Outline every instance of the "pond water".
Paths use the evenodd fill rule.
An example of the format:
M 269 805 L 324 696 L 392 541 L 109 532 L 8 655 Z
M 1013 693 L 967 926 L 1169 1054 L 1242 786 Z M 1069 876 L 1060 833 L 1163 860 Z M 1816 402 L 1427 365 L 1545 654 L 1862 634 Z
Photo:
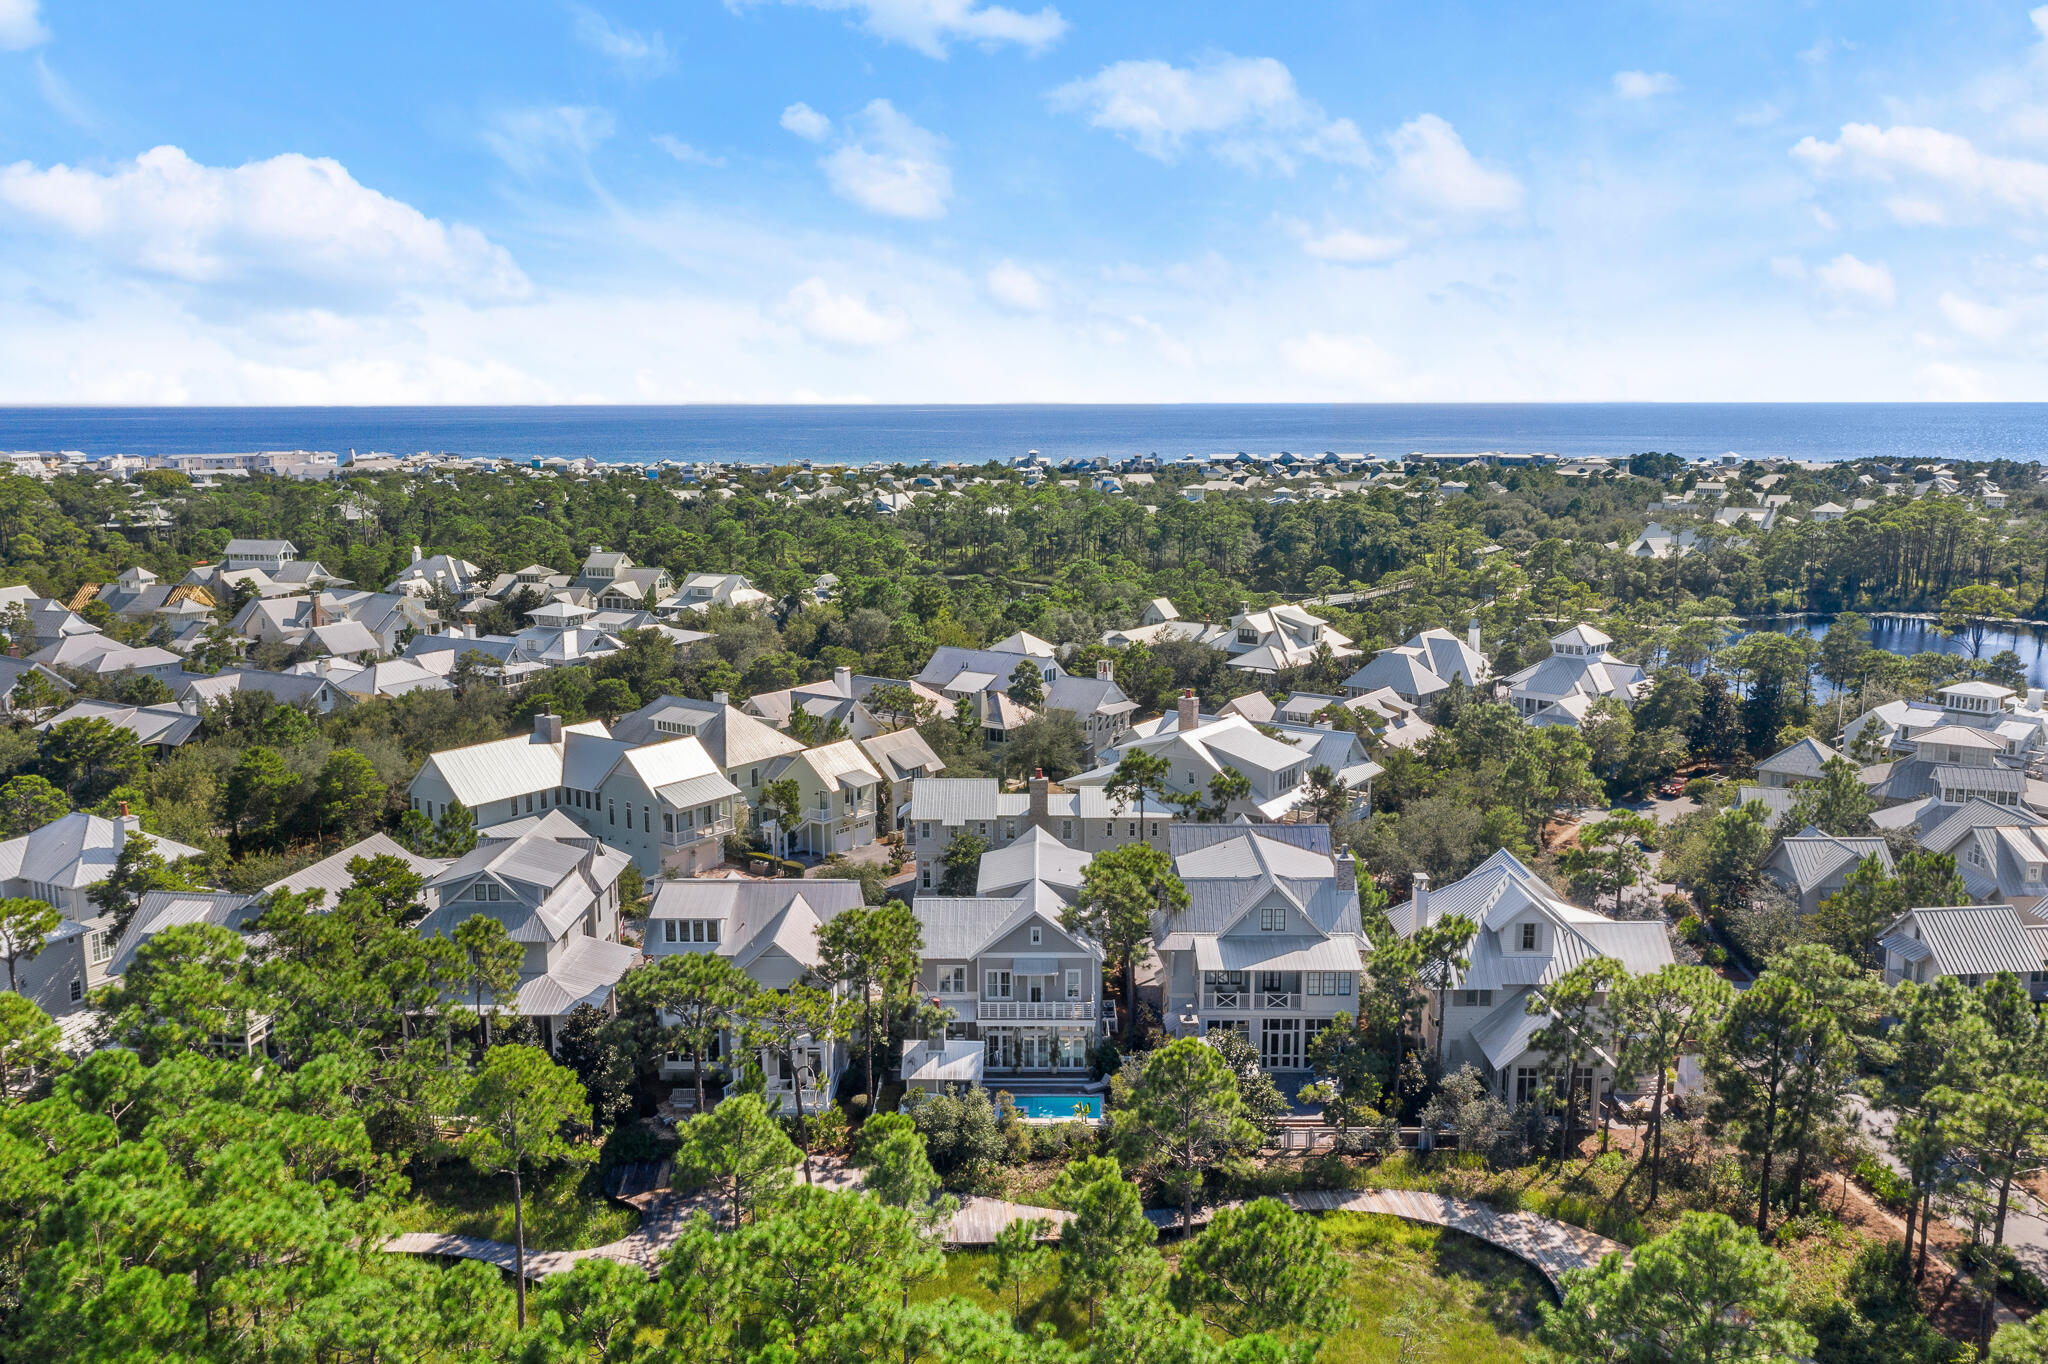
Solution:
M 1967 656 L 1971 653 L 1969 639 L 1962 635 L 1950 637 L 1937 630 L 1934 620 L 1909 616 L 1874 615 L 1865 637 L 1875 649 L 1902 656 L 1928 652 Z M 1977 656 L 1987 661 L 2006 649 L 2018 655 L 2029 686 L 2048 688 L 2048 625 L 1994 626 L 1984 634 Z M 1758 622 L 1736 635 L 1765 631 L 1819 638 L 1827 633 L 1829 617 L 1811 616 Z M 1816 697 L 1831 697 L 1834 691 L 1824 680 L 1815 679 Z

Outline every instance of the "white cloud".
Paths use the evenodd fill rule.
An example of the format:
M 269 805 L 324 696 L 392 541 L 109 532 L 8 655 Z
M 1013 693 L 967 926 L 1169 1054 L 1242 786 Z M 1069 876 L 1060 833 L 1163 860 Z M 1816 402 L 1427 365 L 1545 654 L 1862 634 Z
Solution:
M 1939 296 L 1938 307 L 1953 328 L 1974 340 L 1990 343 L 2002 341 L 2011 333 L 2017 320 L 2012 310 L 1964 298 L 1952 292 L 1945 291 Z
M 1824 298 L 1841 307 L 1891 308 L 1896 301 L 1896 287 L 1891 273 L 1885 264 L 1864 262 L 1850 253 L 1844 253 L 1813 270 L 1813 277 Z
M 560 106 L 512 110 L 499 115 L 483 135 L 485 141 L 507 166 L 523 175 L 531 176 L 555 167 L 564 158 L 579 162 L 614 132 L 615 122 L 608 110 L 587 106 Z
M 39 0 L 0 0 L 0 50 L 25 50 L 48 41 L 50 34 L 39 15 Z
M 290 280 L 331 289 L 379 294 L 428 290 L 484 302 L 522 297 L 530 284 L 508 253 L 471 227 L 442 222 L 356 182 L 336 160 L 287 154 L 233 168 L 205 167 L 174 146 L 160 146 L 105 174 L 62 165 L 40 168 L 23 161 L 0 169 L 0 214 L 94 248 L 115 267 L 197 284 L 259 284 L 269 288 Z
M 1091 125 L 1118 133 L 1146 154 L 1168 163 L 1177 160 L 1192 141 L 1208 146 L 1221 159 L 1247 167 L 1268 166 L 1290 173 L 1300 158 L 1309 157 L 1362 167 L 1374 162 L 1365 138 L 1349 118 L 1330 118 L 1317 103 L 1301 95 L 1287 66 L 1273 58 L 1241 58 L 1223 55 L 1186 69 L 1158 60 L 1127 60 L 1053 90 L 1048 97 L 1055 109 L 1085 111 Z
M 1045 310 L 1051 300 L 1044 282 L 1032 271 L 1005 259 L 990 269 L 986 277 L 986 285 L 989 295 L 1000 303 L 1019 311 L 1034 312 Z
M 1659 95 L 1673 93 L 1679 89 L 1679 81 L 1669 73 L 1634 70 L 1617 71 L 1612 78 L 1614 91 L 1617 96 L 1627 99 L 1644 99 Z
M 601 13 L 586 5 L 571 5 L 574 35 L 579 42 L 609 60 L 625 74 L 635 76 L 653 76 L 672 70 L 675 63 L 674 55 L 659 30 L 647 34 L 615 25 Z
M 1338 229 L 1319 237 L 1307 238 L 1303 243 L 1304 252 L 1317 259 L 1344 264 L 1359 265 L 1384 264 L 1403 254 L 1408 246 L 1407 239 L 1396 236 L 1371 235 L 1347 229 Z
M 953 42 L 971 42 L 988 49 L 1012 43 L 1034 53 L 1045 50 L 1065 34 L 1069 26 L 1057 10 L 1049 5 L 1032 14 L 999 5 L 978 4 L 973 0 L 782 0 L 816 9 L 854 13 L 865 30 L 880 39 L 901 43 L 934 58 L 944 59 Z M 765 0 L 727 0 L 732 8 Z
M 1838 139 L 1831 142 L 1808 136 L 1792 147 L 1792 155 L 1818 174 L 1841 174 L 1886 183 L 1909 178 L 1943 189 L 1965 205 L 1982 204 L 2035 216 L 2048 216 L 2048 163 L 1984 153 L 1965 137 L 1929 127 L 1899 126 L 1881 129 L 1873 124 L 1844 124 Z M 1906 223 L 1946 221 L 1946 212 L 1921 195 L 1892 198 L 1891 210 Z
M 831 120 L 802 101 L 786 106 L 781 116 L 780 124 L 784 129 L 808 141 L 821 141 L 830 135 L 833 126 Z
M 1959 402 L 1974 402 L 1983 401 L 1993 396 L 1993 392 L 1980 373 L 1967 367 L 1943 362 L 1935 362 L 1922 367 L 1917 376 L 1922 383 L 1925 396 L 1933 400 Z
M 846 199 L 880 215 L 931 220 L 943 216 L 952 193 L 951 171 L 943 158 L 945 141 L 902 114 L 885 98 L 870 102 L 850 124 L 850 139 L 820 161 L 834 190 Z
M 908 319 L 899 310 L 874 308 L 863 298 L 850 294 L 834 293 L 822 278 L 813 276 L 791 289 L 780 307 L 780 315 L 792 322 L 810 339 L 833 345 L 863 348 L 885 345 L 903 339 L 911 331 Z
M 711 167 L 724 167 L 727 159 L 706 152 L 670 134 L 660 133 L 653 136 L 652 141 L 662 150 L 678 162 Z
M 1513 175 L 1485 167 L 1472 156 L 1450 123 L 1435 115 L 1425 113 L 1401 127 L 1388 139 L 1396 157 L 1390 179 L 1399 193 L 1427 209 L 1455 215 L 1482 216 L 1511 215 L 1520 208 L 1524 188 Z

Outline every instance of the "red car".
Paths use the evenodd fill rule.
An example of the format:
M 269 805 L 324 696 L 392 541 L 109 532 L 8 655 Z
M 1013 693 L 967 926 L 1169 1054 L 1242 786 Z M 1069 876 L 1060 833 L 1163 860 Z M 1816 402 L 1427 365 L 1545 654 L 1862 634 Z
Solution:
M 1663 783 L 1657 788 L 1659 795 L 1668 798 L 1675 798 L 1683 795 L 1687 784 L 1683 779 L 1673 778 Z

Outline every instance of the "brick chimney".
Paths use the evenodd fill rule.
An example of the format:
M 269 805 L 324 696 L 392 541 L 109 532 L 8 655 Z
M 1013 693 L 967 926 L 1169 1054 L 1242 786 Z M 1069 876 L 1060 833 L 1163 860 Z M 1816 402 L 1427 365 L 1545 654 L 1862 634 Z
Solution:
M 131 814 L 128 802 L 122 801 L 119 807 L 119 814 L 113 822 L 112 839 L 112 848 L 117 858 L 124 847 L 129 833 L 140 833 L 140 821 L 138 817 Z
M 1193 688 L 1185 688 L 1177 703 L 1177 729 L 1181 732 L 1191 731 L 1198 727 L 1200 720 L 1200 705 Z
M 1049 826 L 1049 800 L 1051 784 L 1041 768 L 1035 770 L 1028 783 L 1029 801 L 1029 821 L 1034 827 L 1045 828 Z

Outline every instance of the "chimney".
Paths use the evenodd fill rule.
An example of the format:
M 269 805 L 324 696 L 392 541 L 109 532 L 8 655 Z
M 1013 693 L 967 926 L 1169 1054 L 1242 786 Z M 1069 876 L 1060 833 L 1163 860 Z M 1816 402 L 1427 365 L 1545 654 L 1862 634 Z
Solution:
M 1474 618 L 1468 625 L 1468 646 L 1475 652 L 1479 652 L 1481 648 L 1481 633 L 1479 624 Z
M 1096 676 L 1099 681 L 1114 682 L 1114 662 L 1105 658 L 1097 661 L 1096 668 Z
M 850 698 L 852 694 L 852 673 L 850 667 L 844 666 L 835 667 L 833 680 L 835 689 L 840 696 Z
M 588 548 L 589 554 L 594 555 L 604 552 L 602 546 L 597 544 L 591 544 Z
M 112 839 L 112 848 L 117 858 L 123 849 L 128 835 L 140 832 L 140 818 L 131 814 L 128 802 L 122 801 L 119 807 L 120 813 L 113 822 Z
M 1428 925 L 1428 905 L 1430 885 L 1430 877 L 1426 871 L 1416 871 L 1412 876 L 1411 899 L 1414 912 L 1414 924 L 1419 928 Z
M 417 564 L 423 559 L 423 552 L 421 546 L 415 545 L 412 549 L 411 562 Z
M 723 706 L 729 705 L 729 694 L 724 691 L 714 691 L 711 696 L 711 702 L 716 705 Z
M 1199 702 L 1193 689 L 1185 688 L 1177 704 L 1177 729 L 1181 732 L 1192 731 L 1198 727 L 1200 719 L 1200 709 Z
M 534 715 L 534 739 L 550 744 L 562 742 L 562 722 L 558 715 L 544 713 Z
M 1029 799 L 1029 821 L 1034 827 L 1045 828 L 1049 823 L 1049 799 L 1051 784 L 1041 768 L 1035 770 L 1028 783 Z

